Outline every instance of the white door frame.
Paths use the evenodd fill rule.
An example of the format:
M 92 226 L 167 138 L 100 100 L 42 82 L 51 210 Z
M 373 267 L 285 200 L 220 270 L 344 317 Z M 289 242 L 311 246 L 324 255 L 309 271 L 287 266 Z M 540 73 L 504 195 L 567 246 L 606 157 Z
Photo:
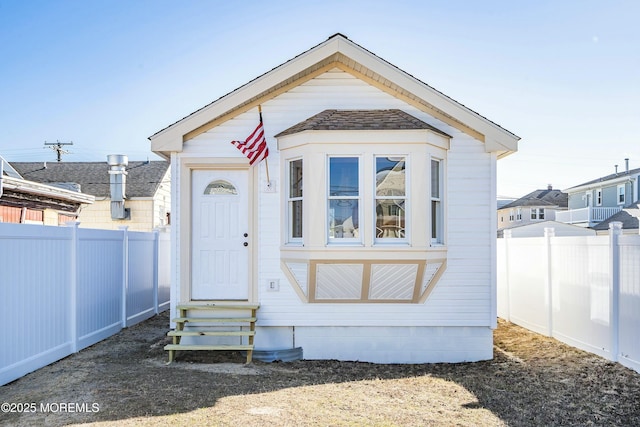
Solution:
M 255 207 L 257 206 L 257 183 L 258 175 L 255 168 L 250 167 L 246 159 L 242 158 L 181 158 L 180 163 L 178 204 L 179 218 L 177 218 L 178 236 L 177 254 L 179 271 L 177 277 L 179 281 L 177 285 L 178 303 L 192 302 L 191 288 L 192 248 L 191 238 L 192 226 L 192 184 L 191 180 L 193 170 L 246 170 L 248 175 L 248 217 L 249 231 L 248 242 L 249 246 L 248 259 L 248 303 L 257 303 L 258 291 L 256 283 L 257 274 L 255 274 L 257 254 L 257 215 Z

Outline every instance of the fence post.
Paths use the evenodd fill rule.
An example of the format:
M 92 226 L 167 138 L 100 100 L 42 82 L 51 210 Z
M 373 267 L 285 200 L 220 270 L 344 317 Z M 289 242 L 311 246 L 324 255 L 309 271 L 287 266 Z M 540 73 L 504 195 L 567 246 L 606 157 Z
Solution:
M 154 236 L 153 255 L 153 287 L 154 311 L 156 315 L 159 313 L 158 289 L 159 287 L 159 275 L 158 271 L 159 265 L 159 230 L 154 228 L 153 232 Z
M 510 271 L 509 256 L 510 246 L 509 244 L 511 240 L 512 236 L 512 231 L 506 228 L 503 232 L 504 245 L 505 249 L 504 261 L 505 265 L 505 289 L 506 293 L 505 297 L 506 301 L 506 321 L 510 322 L 510 309 L 511 305 L 510 292 L 510 279 L 509 281 Z
M 547 314 L 547 333 L 549 337 L 553 337 L 553 292 L 552 269 L 551 238 L 555 236 L 555 229 L 552 227 L 544 227 L 545 249 L 545 258 L 546 266 L 545 282 L 547 294 L 546 296 Z
M 77 313 L 79 309 L 77 301 L 78 273 L 78 261 L 79 247 L 78 230 L 80 223 L 76 221 L 74 222 L 68 222 L 64 225 L 70 228 L 71 239 L 70 262 L 70 327 L 71 351 L 75 354 L 78 350 L 78 346 Z
M 615 221 L 610 223 L 609 228 L 610 274 L 610 304 L 609 308 L 610 324 L 610 343 L 611 347 L 610 352 L 611 354 L 610 361 L 618 361 L 619 345 L 619 307 L 620 285 L 620 256 L 619 237 L 622 233 L 622 222 Z
M 123 265 L 122 292 L 122 313 L 121 322 L 122 328 L 127 328 L 127 299 L 129 283 L 128 284 L 129 276 L 129 255 L 128 226 L 121 226 L 117 228 L 123 232 Z

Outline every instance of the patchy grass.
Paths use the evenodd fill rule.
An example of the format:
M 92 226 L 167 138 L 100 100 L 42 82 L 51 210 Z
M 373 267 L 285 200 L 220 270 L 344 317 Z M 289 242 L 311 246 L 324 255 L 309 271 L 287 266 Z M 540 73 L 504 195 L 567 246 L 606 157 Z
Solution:
M 243 365 L 244 356 L 235 352 L 222 353 L 190 352 L 180 353 L 177 362 L 166 366 L 167 354 L 162 348 L 167 341 L 168 319 L 164 313 L 91 347 L 0 388 L 1 402 L 37 404 L 36 413 L 0 413 L 0 425 L 18 426 L 83 424 L 106 426 L 204 425 L 245 426 L 405 426 L 428 425 L 466 426 L 596 425 L 640 425 L 640 374 L 616 364 L 502 321 L 494 334 L 494 360 L 460 364 L 381 365 L 355 362 L 317 361 Z M 79 404 L 80 412 L 50 411 L 63 403 Z M 41 404 L 52 404 L 48 413 L 41 411 Z

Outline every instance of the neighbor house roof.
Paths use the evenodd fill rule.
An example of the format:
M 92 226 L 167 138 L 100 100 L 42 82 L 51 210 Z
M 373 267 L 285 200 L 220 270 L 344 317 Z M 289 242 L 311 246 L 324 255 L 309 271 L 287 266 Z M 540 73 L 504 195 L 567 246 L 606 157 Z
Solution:
M 498 157 L 503 157 L 517 150 L 519 137 L 433 88 L 353 42 L 341 34 L 335 34 L 325 41 L 282 64 L 149 137 L 153 151 L 168 159 L 171 152 L 181 152 L 183 143 L 271 99 L 320 75 L 336 68 L 352 75 L 406 102 L 456 130 L 463 132 L 485 143 L 485 151 L 498 153 Z
M 638 229 L 640 225 L 639 217 L 640 215 L 640 208 L 637 202 L 634 204 L 629 206 L 618 212 L 604 221 L 597 224 L 592 228 L 596 230 L 608 230 L 611 223 L 614 222 L 622 222 L 622 229 Z
M 543 190 L 536 190 L 508 204 L 501 207 L 500 209 L 504 209 L 517 207 L 544 206 L 566 208 L 568 207 L 568 194 L 558 190 L 547 189 Z
M 304 131 L 311 130 L 398 130 L 421 129 L 430 130 L 439 134 L 451 138 L 448 134 L 430 125 L 399 109 L 379 110 L 345 110 L 329 109 L 315 115 L 279 133 L 274 137 L 279 137 Z
M 110 180 L 108 172 L 109 167 L 106 162 L 56 162 L 52 163 L 34 162 L 11 162 L 12 166 L 27 180 L 68 188 L 71 183 L 80 185 L 79 191 L 98 197 L 110 198 Z M 169 163 L 165 161 L 130 161 L 127 167 L 126 194 L 128 198 L 137 197 L 150 197 L 154 196 L 168 169 Z
M 612 180 L 612 183 L 617 180 L 623 180 L 629 176 L 634 175 L 640 174 L 640 168 L 636 168 L 628 171 L 620 172 L 608 175 L 574 186 L 567 189 L 567 191 L 572 190 L 580 190 L 584 187 L 592 187 L 598 184 L 604 183 Z

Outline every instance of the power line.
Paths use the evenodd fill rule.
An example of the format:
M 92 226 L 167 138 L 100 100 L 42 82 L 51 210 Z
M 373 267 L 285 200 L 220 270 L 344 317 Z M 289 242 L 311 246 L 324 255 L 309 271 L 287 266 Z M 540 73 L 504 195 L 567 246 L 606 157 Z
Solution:
M 73 145 L 73 142 L 64 143 L 57 140 L 57 142 L 55 143 L 47 143 L 45 140 L 44 144 L 45 146 L 49 146 L 53 151 L 56 151 L 57 157 L 57 162 L 61 162 L 62 160 L 62 154 L 69 154 L 70 152 L 66 150 L 65 150 L 61 147 L 68 145 Z

